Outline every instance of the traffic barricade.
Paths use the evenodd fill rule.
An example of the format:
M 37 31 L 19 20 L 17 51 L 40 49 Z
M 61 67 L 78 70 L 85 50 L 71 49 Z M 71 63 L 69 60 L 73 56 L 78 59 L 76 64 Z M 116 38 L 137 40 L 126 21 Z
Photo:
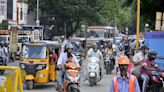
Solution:
M 23 92 L 23 87 L 22 82 L 21 71 L 19 67 L 9 66 L 0 66 L 0 70 L 5 70 L 5 73 L 0 75 L 0 92 Z

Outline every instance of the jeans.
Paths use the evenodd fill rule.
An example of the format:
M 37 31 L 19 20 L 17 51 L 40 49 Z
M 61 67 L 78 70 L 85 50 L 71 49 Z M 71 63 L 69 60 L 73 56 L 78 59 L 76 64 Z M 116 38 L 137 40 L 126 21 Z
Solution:
M 147 92 L 146 89 L 149 82 L 149 78 L 150 79 L 148 75 L 146 74 L 141 74 L 141 79 L 143 80 L 142 91 L 143 92 Z
M 58 86 L 62 86 L 64 81 L 64 79 L 63 78 L 65 69 L 63 67 L 61 71 L 60 69 L 58 72 Z

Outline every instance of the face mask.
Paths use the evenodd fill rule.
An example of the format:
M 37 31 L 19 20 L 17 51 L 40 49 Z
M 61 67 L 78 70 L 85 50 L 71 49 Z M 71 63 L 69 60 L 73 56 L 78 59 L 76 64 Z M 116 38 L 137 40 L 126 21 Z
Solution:
M 121 73 L 121 75 L 124 79 L 125 78 L 127 74 L 127 70 L 128 66 L 127 65 L 123 65 L 122 67 L 122 64 L 119 68 Z

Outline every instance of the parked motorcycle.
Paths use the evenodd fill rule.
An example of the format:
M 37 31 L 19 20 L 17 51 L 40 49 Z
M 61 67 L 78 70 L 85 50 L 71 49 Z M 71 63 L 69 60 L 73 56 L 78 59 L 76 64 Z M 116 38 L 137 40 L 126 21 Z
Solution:
M 65 64 L 65 70 L 66 68 L 65 73 L 64 77 L 65 75 L 64 80 L 64 92 L 80 92 L 79 86 L 80 82 L 80 78 L 79 71 L 80 67 L 75 64 L 76 63 L 68 62 L 69 63 Z
M 112 60 L 114 60 L 112 56 L 113 55 L 106 55 L 104 62 L 105 70 L 106 70 L 106 74 L 111 74 L 111 73 L 114 68 L 114 61 Z
M 88 57 L 87 63 L 88 61 L 87 69 L 88 79 L 91 87 L 92 86 L 93 86 L 97 84 L 97 82 L 98 82 L 102 79 L 103 75 L 103 74 L 100 68 L 100 59 L 96 57 L 90 57 L 89 59 Z

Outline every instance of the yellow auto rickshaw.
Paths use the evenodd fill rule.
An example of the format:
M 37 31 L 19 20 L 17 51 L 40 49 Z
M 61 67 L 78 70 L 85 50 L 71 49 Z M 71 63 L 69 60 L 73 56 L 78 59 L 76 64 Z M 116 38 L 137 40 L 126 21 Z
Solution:
M 48 83 L 48 82 L 57 80 L 57 74 L 55 69 L 55 65 L 51 63 L 50 64 L 51 57 L 50 50 L 46 44 L 32 43 L 27 43 L 29 44 L 24 44 L 22 49 L 20 61 L 20 67 L 22 71 L 22 77 L 23 77 L 22 79 L 25 84 L 26 82 L 27 88 L 28 90 L 33 89 L 34 85 L 37 84 L 43 84 Z

